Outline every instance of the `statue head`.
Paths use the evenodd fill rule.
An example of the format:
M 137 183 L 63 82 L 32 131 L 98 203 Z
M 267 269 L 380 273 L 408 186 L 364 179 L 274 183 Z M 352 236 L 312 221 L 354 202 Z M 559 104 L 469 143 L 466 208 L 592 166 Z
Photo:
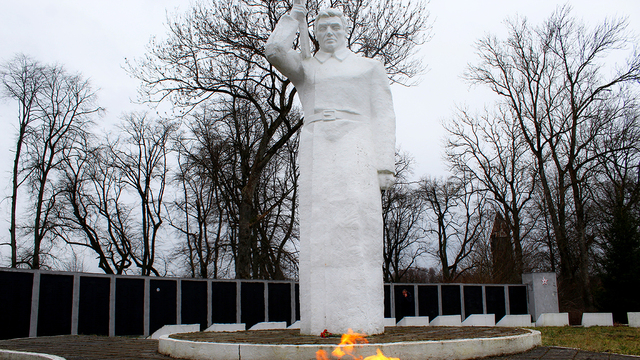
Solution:
M 332 53 L 342 48 L 346 47 L 346 36 L 347 22 L 341 10 L 333 8 L 320 10 L 315 20 L 314 27 L 314 32 L 322 51 Z

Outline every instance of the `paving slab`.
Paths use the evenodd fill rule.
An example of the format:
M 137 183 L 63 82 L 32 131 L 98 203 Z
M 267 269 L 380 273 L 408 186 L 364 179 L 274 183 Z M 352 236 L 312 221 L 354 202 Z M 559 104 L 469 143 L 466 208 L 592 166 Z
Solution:
M 172 358 L 158 353 L 158 340 L 128 337 L 110 337 L 90 335 L 64 335 L 60 336 L 15 339 L 7 340 L 0 340 L 0 348 L 4 349 L 51 354 L 59 356 L 69 360 L 114 360 L 118 359 L 129 360 L 139 359 L 144 360 L 168 360 Z
M 73 336 L 69 335 L 48 337 L 0 340 L 0 348 L 4 349 L 33 352 L 44 353 L 60 356 L 68 360 L 114 360 L 118 359 L 171 360 L 171 358 L 158 353 L 158 341 L 154 340 L 129 337 L 109 337 L 86 335 Z M 483 360 L 553 360 L 557 359 L 566 360 L 586 359 L 597 360 L 638 360 L 640 357 L 603 353 L 597 353 L 580 350 L 541 346 L 523 353 L 504 356 L 488 357 Z
M 554 347 L 547 347 L 541 346 L 523 353 L 511 355 L 483 358 L 483 360 L 565 360 L 638 360 L 640 357 L 638 356 L 623 355 L 607 353 L 600 353 L 585 351 L 577 349 L 573 349 Z

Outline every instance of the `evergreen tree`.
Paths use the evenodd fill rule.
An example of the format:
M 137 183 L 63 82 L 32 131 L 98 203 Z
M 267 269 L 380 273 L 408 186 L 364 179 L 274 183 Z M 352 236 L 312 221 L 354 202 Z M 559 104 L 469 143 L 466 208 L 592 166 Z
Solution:
M 626 323 L 626 312 L 640 311 L 640 297 L 636 296 L 640 283 L 640 216 L 638 202 L 626 200 L 622 189 L 619 189 L 617 198 L 610 212 L 604 235 L 604 241 L 602 245 L 603 255 L 601 264 L 602 268 L 602 291 L 599 304 L 602 311 L 613 312 L 615 322 Z

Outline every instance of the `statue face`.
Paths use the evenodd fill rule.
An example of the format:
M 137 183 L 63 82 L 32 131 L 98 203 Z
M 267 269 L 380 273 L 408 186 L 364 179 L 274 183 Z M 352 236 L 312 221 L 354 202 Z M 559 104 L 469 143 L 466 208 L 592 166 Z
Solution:
M 346 35 L 344 27 L 340 18 L 338 17 L 324 17 L 319 19 L 316 27 L 317 31 L 316 37 L 320 45 L 320 50 L 331 53 L 346 46 Z

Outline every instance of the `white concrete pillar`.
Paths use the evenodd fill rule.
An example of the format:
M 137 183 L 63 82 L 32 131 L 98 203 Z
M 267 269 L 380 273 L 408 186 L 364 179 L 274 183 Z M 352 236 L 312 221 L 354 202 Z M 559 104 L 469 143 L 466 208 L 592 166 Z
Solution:
M 557 284 L 556 273 L 530 273 L 528 274 L 523 274 L 522 277 L 523 284 L 527 285 L 529 308 L 530 313 L 533 319 L 537 319 L 542 313 L 559 313 L 559 306 Z

